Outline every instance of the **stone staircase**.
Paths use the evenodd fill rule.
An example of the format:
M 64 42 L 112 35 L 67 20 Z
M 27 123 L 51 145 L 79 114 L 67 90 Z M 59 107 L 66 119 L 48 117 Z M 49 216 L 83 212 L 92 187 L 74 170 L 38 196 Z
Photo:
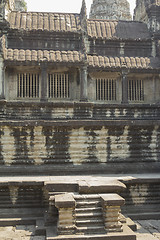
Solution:
M 76 202 L 75 215 L 76 226 L 77 230 L 77 234 L 103 234 L 105 233 L 103 217 L 100 199 L 101 198 L 97 195 L 78 195 L 74 197 Z

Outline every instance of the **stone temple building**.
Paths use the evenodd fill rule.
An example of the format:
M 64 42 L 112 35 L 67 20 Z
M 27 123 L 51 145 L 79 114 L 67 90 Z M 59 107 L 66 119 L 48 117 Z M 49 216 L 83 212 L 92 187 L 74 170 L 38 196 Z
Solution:
M 35 226 L 35 236 L 26 239 L 40 240 L 85 239 L 136 240 L 136 226 L 132 220 L 143 219 L 160 219 L 160 86 L 160 0 L 137 0 L 133 21 L 129 12 L 129 3 L 125 0 L 93 0 L 89 19 L 87 18 L 85 0 L 82 1 L 81 13 L 27 12 L 21 1 L 7 0 L 1 0 L 0 5 L 0 226 L 12 226 L 30 224 Z

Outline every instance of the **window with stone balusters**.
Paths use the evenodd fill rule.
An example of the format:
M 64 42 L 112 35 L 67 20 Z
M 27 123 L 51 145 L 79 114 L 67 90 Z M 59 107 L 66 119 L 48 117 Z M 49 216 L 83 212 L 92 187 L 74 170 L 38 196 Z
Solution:
M 96 79 L 96 100 L 107 101 L 116 101 L 116 79 L 112 79 L 98 78 L 100 79 Z
M 60 99 L 68 99 L 70 97 L 69 86 L 69 75 L 66 73 L 51 73 L 53 74 L 48 74 L 48 96 L 49 98 Z
M 143 102 L 144 100 L 144 80 L 128 80 L 128 100 L 132 102 Z
M 18 74 L 17 75 L 17 98 L 39 98 L 40 83 L 39 74 L 35 73 L 20 73 Z

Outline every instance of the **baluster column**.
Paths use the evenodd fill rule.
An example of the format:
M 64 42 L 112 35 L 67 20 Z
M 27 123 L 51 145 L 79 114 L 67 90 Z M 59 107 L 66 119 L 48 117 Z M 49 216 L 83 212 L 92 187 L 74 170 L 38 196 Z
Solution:
M 105 227 L 106 232 L 121 232 L 122 230 L 122 225 L 120 222 L 120 216 L 121 206 L 124 205 L 125 200 L 117 194 L 103 194 L 105 195 L 101 195 L 101 201 L 103 212 L 103 216 Z
M 128 104 L 128 80 L 127 76 L 128 74 L 128 70 L 125 68 L 123 68 L 122 71 L 122 103 L 127 104 Z
M 83 101 L 87 101 L 88 99 L 88 89 L 87 74 L 87 66 L 82 66 L 81 71 L 81 75 L 80 73 L 81 78 L 80 81 L 81 79 L 80 84 L 80 100 Z
M 65 193 L 67 194 L 56 195 L 55 198 L 55 205 L 58 209 L 59 216 L 58 227 L 58 234 L 61 235 L 71 235 L 75 233 L 76 226 L 75 225 L 75 201 L 73 195 L 69 193 Z
M 47 98 L 47 82 L 48 78 L 47 73 L 47 63 L 45 62 L 41 64 L 41 101 L 45 101 L 49 100 Z

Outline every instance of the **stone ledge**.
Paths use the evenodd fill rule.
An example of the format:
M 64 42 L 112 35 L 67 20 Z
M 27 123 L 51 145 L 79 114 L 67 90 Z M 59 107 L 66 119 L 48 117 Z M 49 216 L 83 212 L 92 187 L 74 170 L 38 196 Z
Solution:
M 83 121 L 79 119 L 77 120 L 68 120 L 64 119 L 66 120 L 48 120 L 50 121 L 44 120 L 29 120 L 31 121 L 25 120 L 0 120 L 0 126 L 19 127 L 23 127 L 21 126 L 28 127 L 33 126 L 31 127 L 39 126 L 62 127 L 85 127 L 90 126 L 88 127 L 99 126 L 108 126 L 106 127 L 115 126 L 144 126 L 142 127 L 147 126 L 160 125 L 160 120 L 151 119 L 147 120 L 126 120 L 122 119 L 106 120 L 96 120 L 92 119 L 84 120 Z
M 100 195 L 101 199 L 102 205 L 107 206 L 123 206 L 125 202 L 124 198 L 121 197 L 117 194 L 103 194 L 105 195 Z
M 118 193 L 126 189 L 126 186 L 124 184 L 117 180 L 112 180 L 114 179 L 103 182 L 105 181 L 80 181 L 78 182 L 79 188 L 79 193 L 82 194 L 88 194 L 109 193 L 114 192 Z
M 99 235 L 73 235 L 63 236 L 51 237 L 47 237 L 46 240 L 78 240 L 136 240 L 136 236 L 134 232 L 126 225 L 124 225 L 123 228 L 123 232 L 115 233 L 110 233 Z
M 0 107 L 9 107 L 18 108 L 23 107 L 23 108 L 27 107 L 32 108 L 51 108 L 51 109 L 58 108 L 60 107 L 65 109 L 68 108 L 74 108 L 76 109 L 80 107 L 81 108 L 90 108 L 91 110 L 95 109 L 96 110 L 97 108 L 100 109 L 104 108 L 109 109 L 123 109 L 125 108 L 131 110 L 129 109 L 133 109 L 134 111 L 135 108 L 139 110 L 140 109 L 159 109 L 160 105 L 160 103 L 159 102 L 155 103 L 147 104 L 149 103 L 143 103 L 135 104 L 137 103 L 128 104 L 120 103 L 122 104 L 116 103 L 108 103 L 92 101 L 88 102 L 82 102 L 74 100 L 66 101 L 65 100 L 59 101 L 55 100 L 51 102 L 52 101 L 46 102 L 35 101 L 31 100 L 17 101 L 11 100 L 13 101 L 8 101 L 5 99 L 0 99 Z
M 59 195 L 56 195 L 55 198 L 55 206 L 58 208 L 71 208 L 75 207 L 75 202 L 74 198 L 72 194 L 63 194 Z

